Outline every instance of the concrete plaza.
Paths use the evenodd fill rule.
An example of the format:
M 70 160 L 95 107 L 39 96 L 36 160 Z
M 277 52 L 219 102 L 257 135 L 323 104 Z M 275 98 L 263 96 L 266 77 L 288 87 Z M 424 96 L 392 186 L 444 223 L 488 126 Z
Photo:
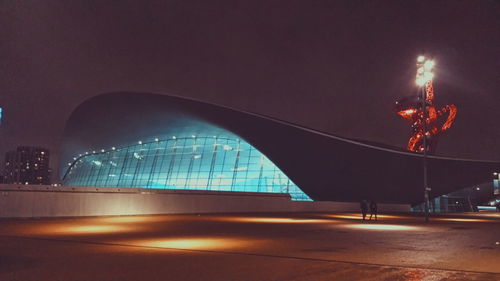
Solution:
M 500 280 L 500 213 L 478 213 L 447 215 L 432 218 L 428 224 L 415 214 L 381 214 L 377 221 L 361 221 L 359 214 L 345 213 L 280 213 L 258 214 L 171 215 L 0 220 L 0 281 L 59 280 L 237 280 L 405 280 L 409 281 L 440 280 Z

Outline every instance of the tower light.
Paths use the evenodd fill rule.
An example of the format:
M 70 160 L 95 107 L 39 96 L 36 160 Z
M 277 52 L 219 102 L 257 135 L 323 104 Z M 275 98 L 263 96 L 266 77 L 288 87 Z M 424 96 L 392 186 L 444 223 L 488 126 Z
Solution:
M 416 79 L 415 81 L 417 85 L 421 87 L 425 85 L 433 79 L 434 75 L 432 71 L 435 65 L 435 64 L 434 60 L 427 59 L 423 56 L 419 56 L 417 59 L 417 70 Z

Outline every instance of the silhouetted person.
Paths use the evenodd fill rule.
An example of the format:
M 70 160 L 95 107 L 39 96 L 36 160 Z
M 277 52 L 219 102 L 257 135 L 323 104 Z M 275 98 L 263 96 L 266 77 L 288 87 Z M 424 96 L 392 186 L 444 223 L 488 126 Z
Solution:
M 368 209 L 368 202 L 366 200 L 362 200 L 360 203 L 360 205 L 362 216 L 362 220 L 364 221 L 366 217 Z
M 371 200 L 370 203 L 370 213 L 371 211 L 370 217 L 369 219 L 371 220 L 373 215 L 375 215 L 375 220 L 377 220 L 377 211 L 378 207 L 376 202 L 373 200 Z

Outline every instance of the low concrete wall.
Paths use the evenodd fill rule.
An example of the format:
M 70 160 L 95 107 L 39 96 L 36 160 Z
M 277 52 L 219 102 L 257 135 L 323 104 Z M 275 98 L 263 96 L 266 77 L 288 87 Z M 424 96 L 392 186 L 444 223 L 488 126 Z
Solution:
M 335 202 L 315 202 L 291 201 L 288 194 L 256 193 L 209 191 L 123 188 L 63 187 L 23 185 L 8 185 L 2 184 L 0 188 L 0 218 L 88 216 L 127 215 L 189 213 L 221 213 L 244 212 L 359 212 L 359 203 Z M 405 212 L 410 210 L 410 206 L 402 204 L 380 204 L 378 209 L 382 212 Z

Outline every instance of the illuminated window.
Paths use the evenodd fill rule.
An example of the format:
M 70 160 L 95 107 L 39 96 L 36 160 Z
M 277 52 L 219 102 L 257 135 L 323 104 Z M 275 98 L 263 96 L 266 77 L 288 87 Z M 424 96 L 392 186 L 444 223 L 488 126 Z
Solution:
M 283 173 L 278 167 L 263 154 L 248 143 L 239 139 L 205 136 L 198 134 L 194 137 L 190 136 L 184 138 L 178 137 L 138 144 L 107 152 L 85 155 L 79 158 L 78 165 L 71 165 L 63 181 L 64 185 L 77 186 L 122 187 L 134 187 L 168 189 L 210 190 L 223 191 L 256 192 L 289 193 L 293 200 L 312 200 Z

